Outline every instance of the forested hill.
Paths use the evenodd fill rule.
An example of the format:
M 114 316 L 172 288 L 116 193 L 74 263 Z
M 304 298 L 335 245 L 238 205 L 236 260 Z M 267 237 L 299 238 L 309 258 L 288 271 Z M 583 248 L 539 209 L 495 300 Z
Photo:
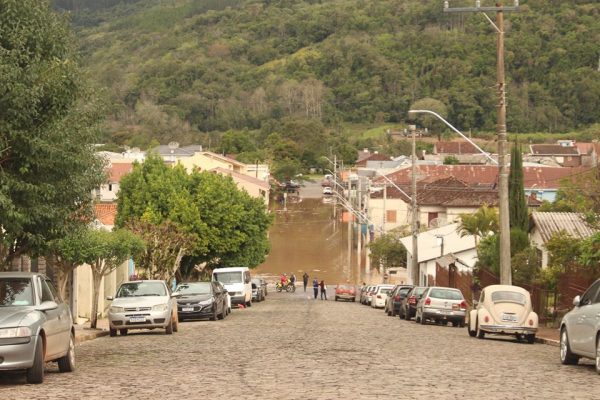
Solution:
M 411 102 L 428 96 L 446 104 L 449 119 L 464 130 L 495 130 L 495 32 L 482 15 L 443 14 L 443 0 L 121 0 L 53 0 L 56 8 L 72 10 L 72 19 L 81 48 L 82 63 L 101 86 L 107 87 L 113 107 L 109 130 L 117 142 L 142 145 L 152 139 L 190 141 L 200 132 L 247 129 L 277 130 L 283 121 L 307 121 L 315 126 L 337 126 L 342 122 L 396 122 L 405 120 Z M 600 121 L 600 1 L 521 0 L 522 12 L 507 14 L 508 123 L 510 132 L 555 132 L 581 128 Z M 452 0 L 451 6 L 472 5 L 472 0 Z M 491 5 L 495 1 L 482 0 L 482 5 Z

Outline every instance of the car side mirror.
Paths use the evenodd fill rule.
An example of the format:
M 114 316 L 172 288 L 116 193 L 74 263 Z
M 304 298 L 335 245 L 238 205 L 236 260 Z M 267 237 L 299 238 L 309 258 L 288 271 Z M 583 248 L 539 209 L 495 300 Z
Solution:
M 574 306 L 579 307 L 580 305 L 581 299 L 579 295 L 577 295 L 573 300 L 573 304 Z
M 178 298 L 182 296 L 182 293 L 180 292 L 176 292 L 172 293 L 170 297 L 173 298 Z
M 56 302 L 52 301 L 45 301 L 40 304 L 40 305 L 36 307 L 36 310 L 44 312 L 56 309 L 58 306 L 58 304 Z
M 106 299 L 107 301 L 111 301 L 115 299 L 114 298 L 113 296 L 107 296 Z

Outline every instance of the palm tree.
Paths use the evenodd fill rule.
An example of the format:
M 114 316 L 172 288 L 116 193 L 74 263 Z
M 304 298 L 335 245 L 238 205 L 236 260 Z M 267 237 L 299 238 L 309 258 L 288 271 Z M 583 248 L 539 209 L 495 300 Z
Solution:
M 475 237 L 475 244 L 478 245 L 478 240 L 498 231 L 498 214 L 495 208 L 490 208 L 485 204 L 477 210 L 474 214 L 460 214 L 460 222 L 458 230 L 461 237 L 471 235 Z

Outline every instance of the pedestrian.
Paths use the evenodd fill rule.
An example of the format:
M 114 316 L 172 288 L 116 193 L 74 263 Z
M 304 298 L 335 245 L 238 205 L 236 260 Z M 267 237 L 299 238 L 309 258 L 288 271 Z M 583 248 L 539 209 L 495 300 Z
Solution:
M 305 293 L 307 288 L 309 277 L 309 275 L 305 272 L 304 271 L 303 278 L 304 291 Z
M 314 295 L 314 299 L 317 299 L 318 294 L 319 284 L 318 279 L 315 277 L 313 280 L 313 287 Z
M 292 273 L 290 278 L 290 282 L 294 285 L 295 285 L 296 279 L 296 278 L 295 274 Z
M 326 292 L 327 288 L 323 280 L 322 279 L 319 285 L 321 289 L 321 300 L 323 300 L 323 296 L 327 301 L 327 296 Z

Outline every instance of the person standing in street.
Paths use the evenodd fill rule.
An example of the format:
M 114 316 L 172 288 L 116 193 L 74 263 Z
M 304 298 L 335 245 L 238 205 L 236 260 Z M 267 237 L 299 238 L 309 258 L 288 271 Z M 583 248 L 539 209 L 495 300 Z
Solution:
M 296 278 L 295 274 L 293 272 L 290 277 L 290 282 L 293 283 L 291 284 L 295 286 Z
M 309 275 L 305 272 L 304 271 L 303 278 L 304 291 L 305 293 L 307 288 L 309 277 Z
M 321 280 L 320 284 L 319 284 L 321 291 L 321 299 L 322 301 L 324 297 L 325 300 L 327 300 L 327 296 L 326 291 L 327 288 L 325 282 L 324 284 L 324 280 Z
M 319 285 L 318 279 L 316 277 L 313 279 L 313 283 L 314 299 L 316 300 L 318 295 Z

